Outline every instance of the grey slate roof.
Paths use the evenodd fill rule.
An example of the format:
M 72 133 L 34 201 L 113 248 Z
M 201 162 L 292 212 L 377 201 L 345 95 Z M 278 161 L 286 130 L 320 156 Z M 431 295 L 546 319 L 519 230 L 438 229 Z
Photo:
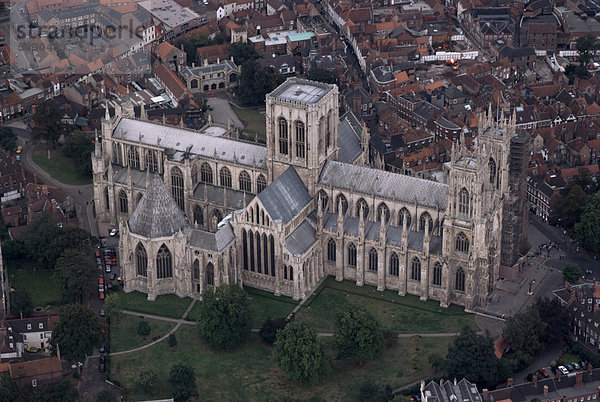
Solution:
M 287 250 L 294 256 L 300 256 L 310 248 L 316 241 L 315 229 L 306 219 L 286 238 L 285 242 Z
M 351 111 L 340 117 L 340 121 L 338 127 L 338 143 L 340 148 L 338 157 L 339 161 L 346 163 L 351 163 L 361 155 L 362 151 L 360 138 L 362 131 L 362 126 L 354 113 Z
M 254 195 L 247 192 L 244 198 L 244 192 L 224 187 L 218 187 L 213 185 L 202 183 L 198 183 L 194 191 L 193 196 L 194 199 L 207 201 L 213 204 L 221 205 L 227 209 L 236 209 L 234 210 L 243 209 L 254 197 Z M 205 195 L 205 187 L 206 189 L 206 198 Z
M 333 84 L 329 84 L 294 77 L 288 79 L 269 94 L 269 96 L 283 100 L 291 101 L 308 104 L 316 103 L 335 87 Z
M 235 239 L 235 235 L 231 226 L 230 223 L 226 223 L 215 233 L 208 232 L 201 230 L 189 228 L 185 230 L 188 243 L 193 246 L 208 250 L 218 251 L 222 250 Z
M 141 171 L 136 169 L 130 169 L 130 173 L 132 177 L 132 183 L 134 187 L 141 188 L 146 188 L 146 177 L 147 175 L 145 171 Z M 120 167 L 113 164 L 113 178 L 114 182 L 123 184 L 127 184 L 127 168 Z
M 274 220 L 280 219 L 285 225 L 302 210 L 312 199 L 306 187 L 294 168 L 290 167 L 259 194 L 258 197 L 267 211 L 270 217 Z
M 378 196 L 410 203 L 416 202 L 420 205 L 433 208 L 445 209 L 447 201 L 447 185 L 431 181 L 380 170 L 337 162 L 327 161 L 322 170 L 319 179 L 319 184 L 327 187 L 331 186 L 368 195 L 374 194 Z
M 446 381 L 441 385 L 438 383 L 432 381 L 424 387 L 423 393 L 427 400 L 433 402 L 446 402 L 453 401 L 476 402 L 482 401 L 482 398 L 478 391 L 476 386 L 464 378 L 455 385 L 450 381 Z
M 157 175 L 153 176 L 148 185 L 145 193 L 129 220 L 129 227 L 131 232 L 137 234 L 150 238 L 168 237 L 189 226 L 185 216 L 177 205 L 165 186 L 161 178 Z

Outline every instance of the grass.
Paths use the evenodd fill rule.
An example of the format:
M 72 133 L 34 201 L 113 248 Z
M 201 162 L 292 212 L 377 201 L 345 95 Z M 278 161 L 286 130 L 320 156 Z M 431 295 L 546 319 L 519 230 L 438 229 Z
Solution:
M 155 336 L 162 337 L 175 327 L 175 323 L 129 316 L 121 316 L 119 319 L 111 319 L 110 331 L 111 337 L 110 348 L 111 352 L 117 352 L 136 348 L 150 343 Z M 151 334 L 145 337 L 137 335 L 137 325 L 143 320 L 147 321 L 150 325 L 151 329 Z
M 328 377 L 316 386 L 300 385 L 288 380 L 286 376 L 270 358 L 271 347 L 262 342 L 257 335 L 251 334 L 245 344 L 230 352 L 217 352 L 210 350 L 207 344 L 198 338 L 197 327 L 181 326 L 176 333 L 178 343 L 176 347 L 170 349 L 165 341 L 140 352 L 112 357 L 109 368 L 111 380 L 115 380 L 127 389 L 129 397 L 134 400 L 151 397 L 155 399 L 171 397 L 168 381 L 168 372 L 173 365 L 181 362 L 189 364 L 194 368 L 199 393 L 203 400 L 229 400 L 262 401 L 273 397 L 289 397 L 295 399 L 332 400 L 355 400 L 360 384 L 367 380 L 372 380 L 379 383 L 388 383 L 394 388 L 407 384 L 423 377 L 431 376 L 433 372 L 427 360 L 430 354 L 446 355 L 448 346 L 453 338 L 423 338 L 419 358 L 419 368 L 413 369 L 410 365 L 410 356 L 415 353 L 410 344 L 410 339 L 400 339 L 397 345 L 389 349 L 380 357 L 368 362 L 361 368 L 353 361 L 334 361 Z M 146 394 L 136 394 L 129 386 L 128 381 L 132 373 L 143 369 L 157 370 L 159 380 L 154 390 L 146 390 Z
M 180 298 L 175 295 L 159 295 L 155 301 L 148 301 L 146 294 L 139 292 L 130 292 L 132 293 L 118 292 L 123 305 L 123 310 L 135 311 L 136 312 L 174 318 L 181 318 L 181 317 L 191 302 L 191 298 Z
M 417 296 L 400 296 L 394 291 L 388 290 L 381 292 L 370 286 L 357 287 L 352 281 L 336 282 L 334 278 L 328 277 L 324 283 L 306 302 L 296 315 L 296 319 L 310 322 L 320 332 L 332 332 L 337 314 L 346 304 L 350 303 L 364 307 L 380 320 L 384 328 L 396 331 L 400 333 L 435 333 L 458 332 L 466 325 L 478 330 L 473 314 L 465 313 L 462 308 L 455 306 L 444 308 L 440 307 L 439 302 L 431 300 L 421 302 Z
M 35 270 L 36 264 L 30 261 L 19 260 L 10 262 L 8 267 L 9 277 L 9 282 L 12 287 L 22 286 L 32 298 L 34 307 L 47 307 L 60 305 L 62 301 L 62 291 L 60 286 L 54 277 L 54 271 L 42 270 Z
M 565 353 L 557 361 L 559 365 L 563 365 L 570 364 L 574 362 L 578 363 L 582 360 L 580 356 L 575 354 L 569 353 Z
M 246 131 L 250 135 L 248 139 L 253 140 L 255 134 L 258 134 L 258 138 L 264 141 L 266 137 L 266 119 L 264 110 L 254 109 L 242 109 L 232 106 L 235 112 L 240 119 L 244 123 Z
M 41 145 L 34 150 L 32 157 L 34 162 L 49 174 L 53 176 L 59 181 L 65 184 L 74 185 L 82 185 L 89 184 L 93 181 L 91 177 L 80 174 L 76 162 L 72 159 L 65 156 L 60 147 L 53 149 L 51 145 Z M 51 158 L 49 161 L 48 156 L 48 150 L 50 150 Z

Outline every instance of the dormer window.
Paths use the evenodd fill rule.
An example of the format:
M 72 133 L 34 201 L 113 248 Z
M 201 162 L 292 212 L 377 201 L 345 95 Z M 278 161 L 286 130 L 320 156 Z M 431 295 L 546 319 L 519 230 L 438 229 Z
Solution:
M 32 325 L 31 324 L 27 324 L 27 330 L 31 330 L 32 329 Z
M 40 328 L 38 329 L 43 329 L 44 328 L 43 323 L 39 323 L 38 327 Z

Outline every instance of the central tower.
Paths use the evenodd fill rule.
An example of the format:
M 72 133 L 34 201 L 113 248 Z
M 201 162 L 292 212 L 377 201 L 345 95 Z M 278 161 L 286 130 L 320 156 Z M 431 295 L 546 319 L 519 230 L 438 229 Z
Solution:
M 296 78 L 290 78 L 283 83 L 266 97 L 266 135 L 268 152 L 267 161 L 270 183 L 274 180 L 290 166 L 294 167 L 307 187 L 310 193 L 314 195 L 314 186 L 318 179 L 320 169 L 327 159 L 336 160 L 338 152 L 338 122 L 339 118 L 338 89 L 336 85 Z

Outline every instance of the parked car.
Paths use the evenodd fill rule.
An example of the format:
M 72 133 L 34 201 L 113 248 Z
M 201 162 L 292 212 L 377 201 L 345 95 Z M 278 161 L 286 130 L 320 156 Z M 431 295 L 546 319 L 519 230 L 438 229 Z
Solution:
M 588 363 L 584 361 L 581 361 L 580 364 L 583 370 L 587 370 L 588 368 Z
M 32 353 L 36 353 L 40 350 L 38 348 L 34 347 L 28 347 L 24 350 L 27 352 Z
M 103 284 L 104 282 L 104 277 L 99 277 L 99 284 Z
M 118 237 L 119 233 L 117 229 L 114 228 L 110 230 L 109 235 L 111 237 Z
M 105 298 L 104 292 L 102 291 L 100 291 L 99 294 L 99 298 L 100 300 L 104 300 Z
M 549 377 L 549 375 L 545 369 L 542 369 L 538 370 L 538 372 L 542 377 L 547 378 Z
M 109 273 L 111 272 L 111 266 L 112 265 L 108 264 L 106 266 L 106 272 Z
M 100 258 L 96 258 L 96 264 L 98 265 L 102 265 L 102 259 Z
M 107 288 L 110 289 L 111 289 L 113 285 L 112 286 L 112 282 L 108 282 L 107 284 Z
M 571 363 L 572 367 L 573 365 L 574 370 L 580 370 L 581 368 L 581 366 L 576 362 Z
M 95 257 L 97 257 L 97 258 L 101 256 L 100 250 L 96 249 L 98 250 L 95 250 Z
M 101 372 L 105 372 L 105 363 L 100 363 L 99 366 L 99 371 Z
M 568 369 L 564 366 L 559 366 L 558 369 L 563 375 L 567 375 L 569 373 Z
M 565 366 L 568 371 L 570 372 L 574 371 L 574 367 L 570 364 L 566 364 Z
M 111 280 L 115 280 L 116 279 L 116 275 L 113 273 L 112 272 L 109 276 L 110 281 Z
M 106 359 L 105 354 L 100 354 L 100 361 L 101 363 L 105 363 Z
M 97 267 L 98 270 L 102 271 L 104 268 L 102 264 L 98 264 Z
M 102 283 L 100 284 L 99 285 L 99 292 L 103 293 L 105 289 L 104 288 L 104 284 Z
M 102 317 L 106 317 L 104 316 L 106 315 L 104 310 L 102 309 L 101 309 L 99 314 L 101 318 Z
M 98 273 L 99 277 L 100 278 L 104 278 L 104 274 L 102 270 L 101 272 Z
M 104 343 L 100 345 L 99 352 L 101 353 L 105 353 L 106 349 L 106 347 Z

